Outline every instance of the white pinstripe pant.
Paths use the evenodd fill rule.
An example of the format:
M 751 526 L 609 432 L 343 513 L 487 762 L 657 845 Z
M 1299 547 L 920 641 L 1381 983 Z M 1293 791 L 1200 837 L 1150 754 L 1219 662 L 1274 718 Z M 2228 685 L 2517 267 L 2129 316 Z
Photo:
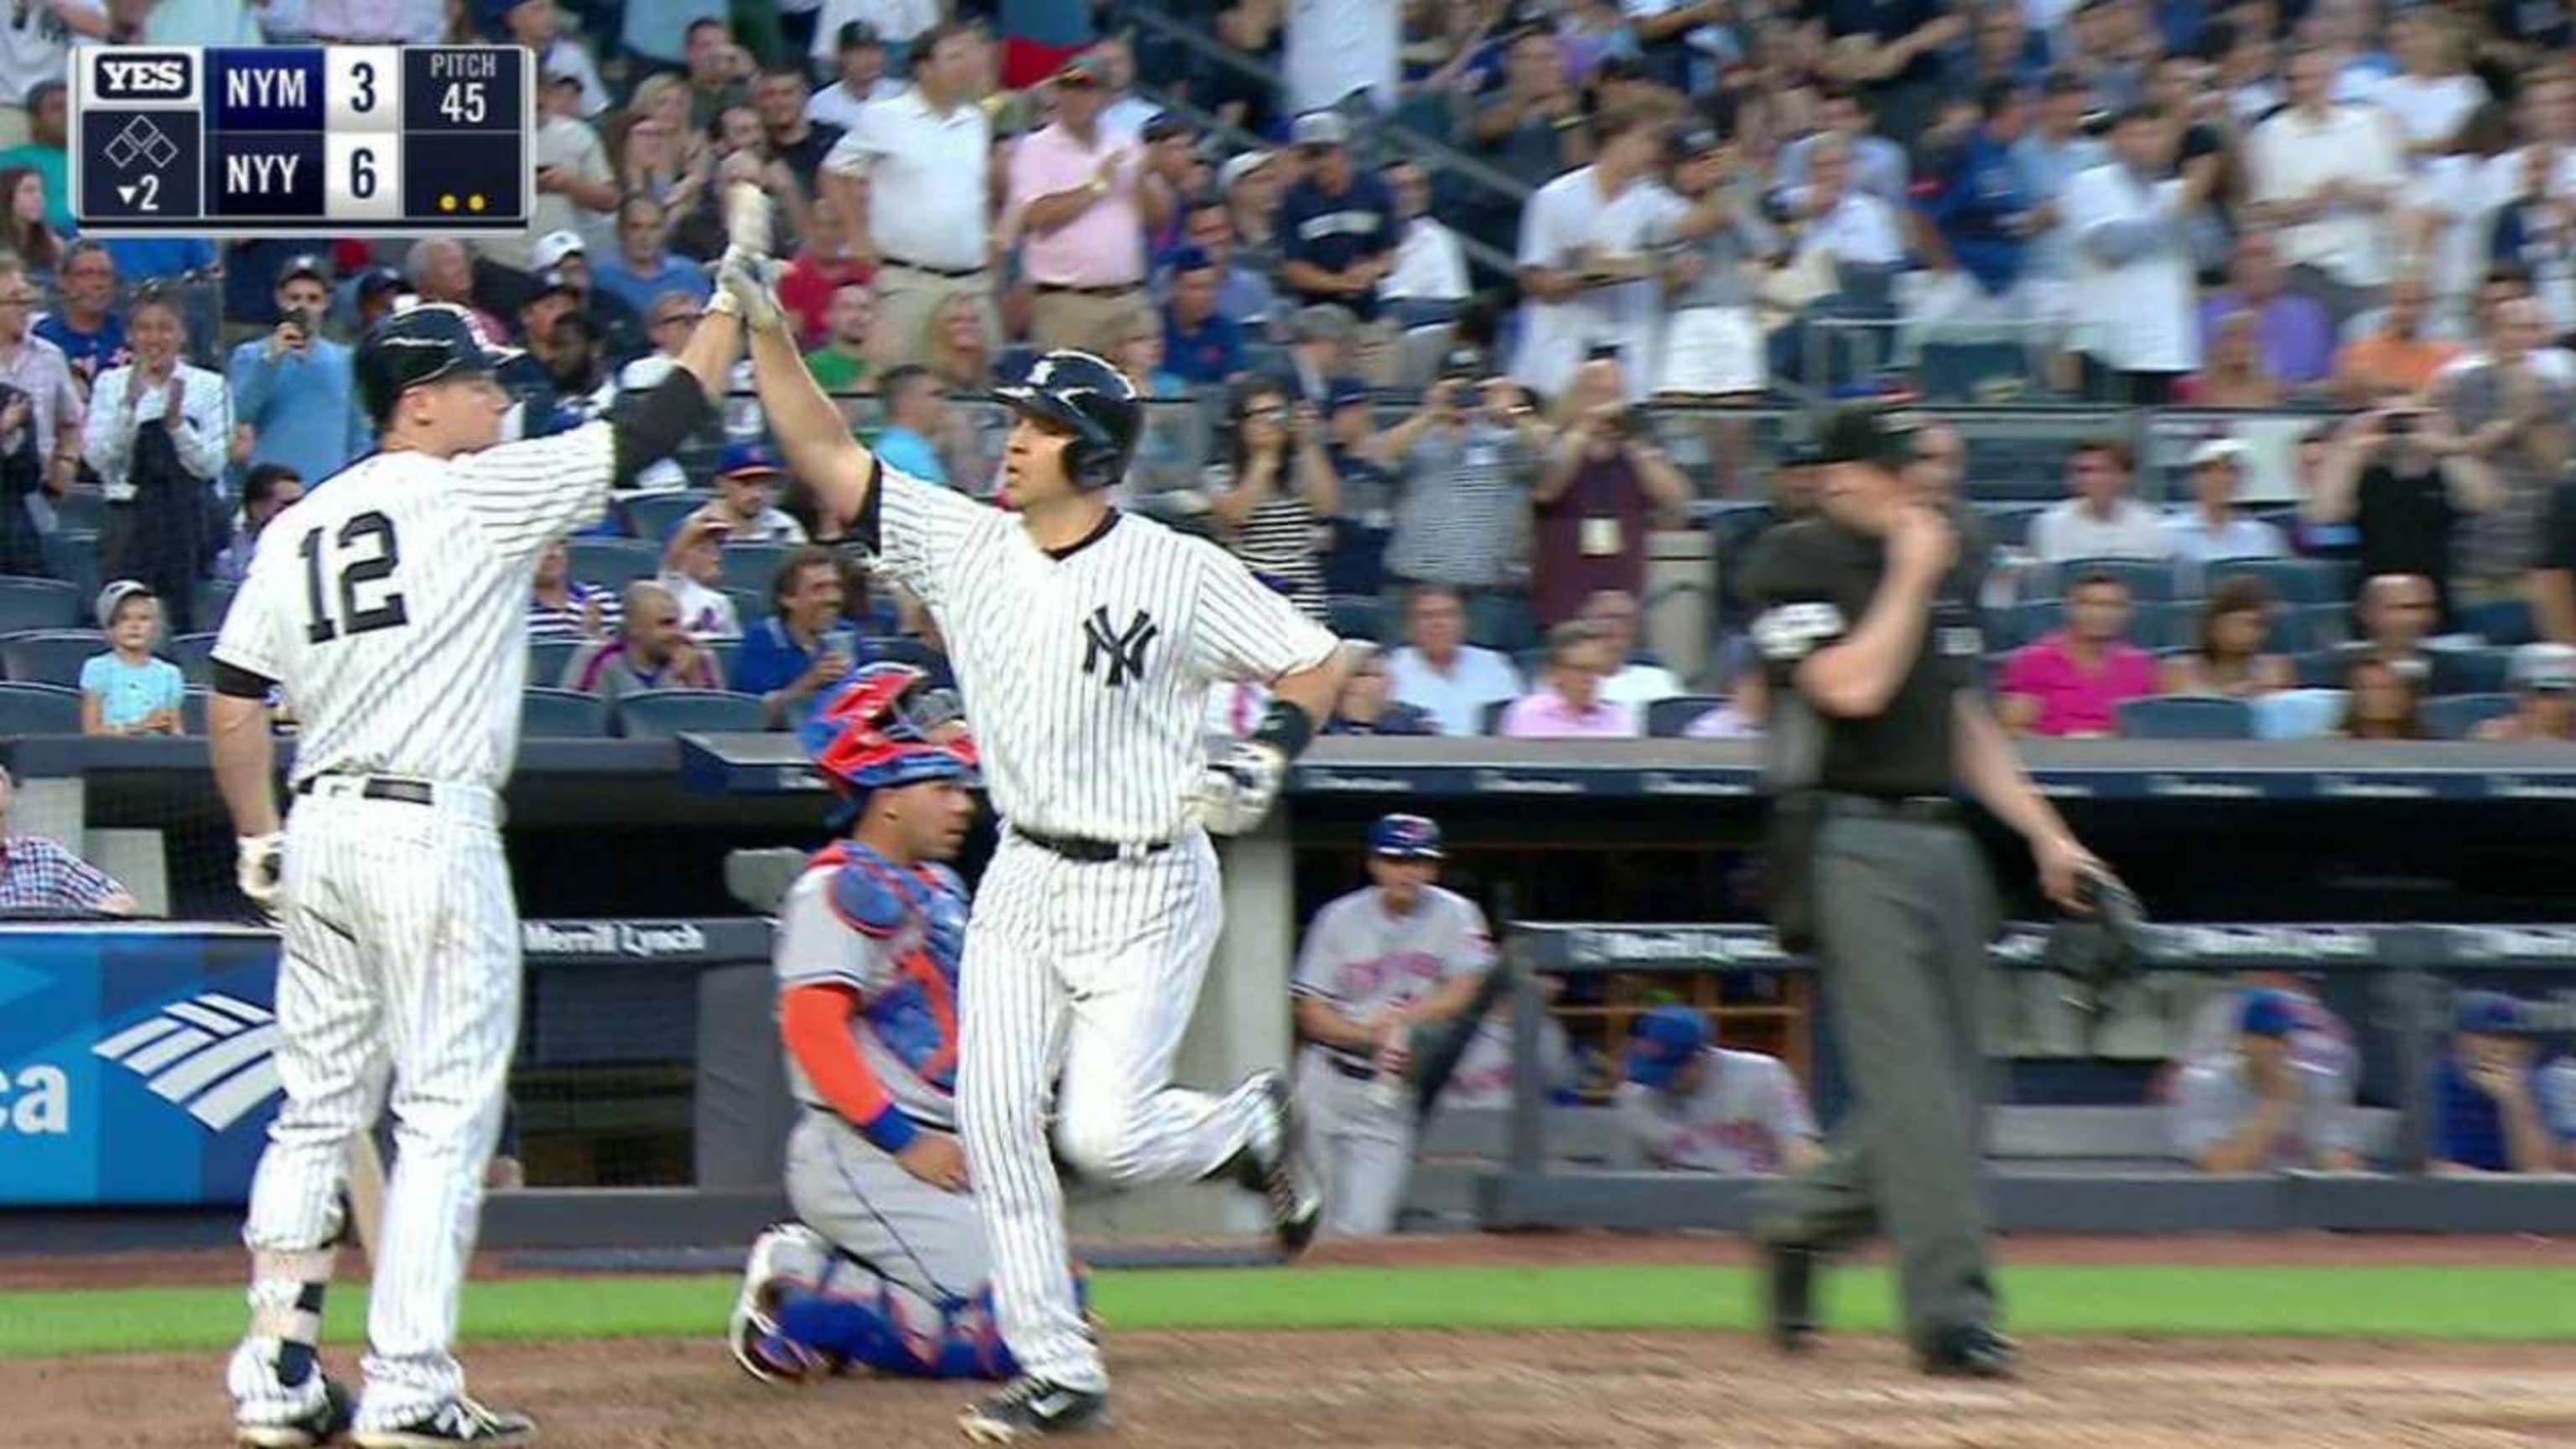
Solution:
M 1170 1072 L 1222 923 L 1216 853 L 1202 832 L 1144 859 L 1076 864 L 1006 832 L 975 900 L 961 970 L 958 1119 L 991 1252 L 996 1309 L 1003 1338 L 1028 1373 L 1076 1388 L 1105 1386 L 1104 1364 L 1079 1309 L 1068 1262 L 1060 1187 L 1048 1150 L 1045 1110 L 1051 1090 L 1057 1095 L 1056 1145 L 1084 1177 L 1120 1185 L 1193 1180 L 1219 1169 L 1250 1141 L 1264 1107 L 1260 1096 L 1242 1088 L 1222 1097 L 1171 1087 Z
M 502 1118 L 507 1070 L 516 1039 L 521 982 L 519 924 L 491 796 L 462 786 L 437 785 L 433 805 L 360 798 L 355 779 L 332 778 L 296 805 L 289 822 L 285 882 L 289 907 L 277 1001 L 281 1038 L 277 1062 L 287 1097 L 255 1176 L 245 1238 L 254 1251 L 310 1251 L 330 1241 L 340 1224 L 347 1143 L 372 1125 L 390 1072 L 397 1149 L 372 1276 L 362 1426 L 397 1423 L 462 1392 L 462 1372 L 451 1354 L 462 1276 L 477 1232 L 484 1171 Z

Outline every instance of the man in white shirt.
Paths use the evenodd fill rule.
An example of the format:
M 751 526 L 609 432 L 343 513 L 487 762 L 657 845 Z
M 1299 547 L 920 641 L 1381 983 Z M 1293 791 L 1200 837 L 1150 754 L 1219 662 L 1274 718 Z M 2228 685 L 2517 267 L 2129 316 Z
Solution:
M 2169 401 L 2174 380 L 2200 367 L 2195 277 L 2185 224 L 2203 205 L 2218 170 L 2204 167 L 2181 179 L 2167 176 L 2177 137 L 2175 125 L 2152 107 L 2132 107 L 2117 118 L 2112 135 L 2113 162 L 2080 173 L 2068 189 L 2065 209 L 2075 248 L 2076 347 L 2087 370 L 2087 392 L 2094 400 L 2155 407 Z
M 63 82 L 69 71 L 71 46 L 98 43 L 108 35 L 112 21 L 102 0 L 28 0 L 0 21 L 0 147 L 14 147 L 30 141 L 30 95 L 38 85 Z
M 2281 258 L 2291 266 L 2295 284 L 2326 304 L 2339 324 L 2373 304 L 2391 274 L 2396 239 L 2392 220 L 2405 182 L 2403 153 L 2392 118 L 2374 107 L 2338 105 L 2332 98 L 2335 57 L 2312 47 L 2298 52 L 2289 66 L 2290 106 L 2255 128 L 2246 145 L 2253 222 L 2278 226 Z
M 883 39 L 868 22 L 853 20 L 841 26 L 836 38 L 838 80 L 814 92 L 806 102 L 807 119 L 846 132 L 857 125 L 861 110 L 870 102 L 891 99 L 909 89 L 901 80 L 887 75 L 887 50 Z
M 1469 739 L 1481 735 L 1487 706 L 1520 697 L 1521 681 L 1512 664 L 1499 652 L 1465 643 L 1466 619 L 1464 605 L 1458 592 L 1442 586 L 1426 585 L 1415 588 L 1408 601 L 1406 644 L 1390 656 L 1388 672 L 1395 700 L 1422 710 L 1437 722 L 1441 736 Z
M 900 96 L 868 104 L 823 162 L 823 188 L 840 204 L 842 216 L 866 216 L 882 266 L 876 281 L 877 321 L 874 333 L 881 368 L 923 361 L 928 353 L 928 327 L 939 306 L 952 294 L 970 294 L 986 309 L 987 336 L 1004 335 L 992 310 L 991 125 L 976 93 L 985 77 L 983 42 L 964 24 L 942 23 L 921 34 L 915 88 Z M 856 195 L 856 177 L 864 176 L 878 204 L 871 206 Z
M 1896 208 L 1910 204 L 1910 171 L 1904 147 L 1870 131 L 1870 115 L 1857 94 L 1845 87 L 1828 87 L 1819 103 L 1818 118 L 1823 128 L 1788 144 L 1781 152 L 1776 174 L 1778 199 L 1792 212 L 1801 211 L 1805 189 L 1813 183 L 1813 163 L 1818 149 L 1839 138 L 1846 150 L 1850 185 Z
M 472 242 L 477 255 L 514 270 L 533 273 L 541 265 L 534 260 L 534 243 L 540 238 L 567 231 L 580 235 L 598 234 L 610 225 L 619 195 L 616 178 L 602 139 L 580 112 L 583 91 L 579 75 L 549 67 L 541 95 L 538 128 L 534 141 L 536 172 L 531 226 L 523 232 L 482 234 Z
M 2104 558 L 2159 559 L 2170 557 L 2171 545 L 2161 519 L 2153 509 L 2128 495 L 2132 456 L 2127 445 L 2116 438 L 2102 437 L 2079 442 L 2069 458 L 2069 485 L 2074 496 L 2033 519 L 2028 540 L 2031 552 L 2045 563 Z
M 1451 229 L 1430 215 L 1431 186 L 1428 174 L 1419 163 L 1408 159 L 1391 162 L 1382 169 L 1382 179 L 1395 202 L 1402 229 L 1392 268 L 1379 285 L 1379 296 L 1403 313 L 1407 303 L 1442 304 L 1435 310 L 1450 311 L 1469 295 L 1468 276 L 1459 239 Z
M 1391 111 L 1399 100 L 1402 6 L 1387 0 L 1287 0 L 1283 57 L 1289 113 L 1298 114 L 1332 108 L 1356 92 L 1366 90 L 1379 112 Z
M 1608 703 L 1640 707 L 1687 692 L 1668 668 L 1640 658 L 1636 649 L 1641 610 L 1636 598 L 1623 590 L 1603 589 L 1588 596 L 1579 616 L 1604 636 L 1617 667 L 1599 682 L 1599 694 Z
M 1653 178 L 1661 160 L 1665 123 L 1637 112 L 1612 112 L 1594 120 L 1596 160 L 1549 183 L 1531 196 L 1523 214 L 1517 260 L 1523 294 L 1521 342 L 1510 372 L 1514 380 L 1550 396 L 1561 394 L 1594 348 L 1616 349 L 1632 400 L 1641 400 L 1655 372 L 1654 340 L 1661 309 L 1660 259 L 1655 252 L 1689 208 Z
M 2278 527 L 2247 516 L 2237 506 L 2246 446 L 2234 438 L 2213 438 L 2198 445 L 2186 460 L 2195 500 L 2191 506 L 2165 518 L 2165 533 L 2173 556 L 2201 564 L 2230 559 L 2286 557 L 2289 549 Z
M 1802 223 L 1797 242 L 1797 251 L 1822 250 L 1838 268 L 1854 267 L 1890 272 L 1904 264 L 1906 249 L 1903 222 L 1895 208 L 1883 199 L 1852 184 L 1852 157 L 1848 142 L 1836 134 L 1820 137 L 1809 155 L 1810 183 L 1802 189 L 1795 213 Z

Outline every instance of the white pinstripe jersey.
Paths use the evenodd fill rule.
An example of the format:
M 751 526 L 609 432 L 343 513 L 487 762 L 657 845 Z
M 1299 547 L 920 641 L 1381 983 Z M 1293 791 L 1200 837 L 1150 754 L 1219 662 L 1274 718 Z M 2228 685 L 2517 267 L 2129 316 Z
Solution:
M 221 628 L 215 658 L 281 683 L 300 729 L 295 779 L 324 773 L 382 774 L 500 789 L 515 757 L 527 663 L 527 605 L 539 556 L 547 543 L 604 513 L 613 465 L 612 428 L 595 421 L 560 434 L 444 459 L 411 452 L 380 453 L 361 459 L 282 513 L 263 531 L 251 569 Z
M 1185 796 L 1206 764 L 1202 726 L 1208 689 L 1215 680 L 1267 681 L 1323 663 L 1338 642 L 1217 546 L 1133 515 L 1116 514 L 1106 531 L 1057 558 L 1031 541 L 1020 516 L 880 466 L 874 494 L 879 564 L 933 611 L 971 715 L 994 808 L 1004 820 L 1041 833 L 1128 844 L 1170 840 L 1183 833 Z

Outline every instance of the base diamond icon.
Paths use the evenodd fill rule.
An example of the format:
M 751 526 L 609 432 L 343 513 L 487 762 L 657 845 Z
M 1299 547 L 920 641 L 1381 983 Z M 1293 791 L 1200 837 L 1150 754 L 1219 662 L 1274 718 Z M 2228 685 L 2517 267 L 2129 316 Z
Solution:
M 178 156 L 178 146 L 146 117 L 137 116 L 131 119 L 104 149 L 104 154 L 118 169 L 130 168 L 139 158 L 149 161 L 154 168 L 165 168 Z

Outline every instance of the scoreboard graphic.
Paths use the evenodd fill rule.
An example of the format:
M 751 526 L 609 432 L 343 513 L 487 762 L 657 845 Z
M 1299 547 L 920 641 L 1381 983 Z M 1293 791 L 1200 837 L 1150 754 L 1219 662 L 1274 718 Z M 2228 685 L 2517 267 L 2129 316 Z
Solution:
M 336 47 L 83 47 L 74 52 L 70 154 L 74 213 L 84 233 L 110 236 L 176 232 L 207 237 L 332 237 L 526 230 L 530 223 L 534 99 L 531 52 L 515 46 Z

